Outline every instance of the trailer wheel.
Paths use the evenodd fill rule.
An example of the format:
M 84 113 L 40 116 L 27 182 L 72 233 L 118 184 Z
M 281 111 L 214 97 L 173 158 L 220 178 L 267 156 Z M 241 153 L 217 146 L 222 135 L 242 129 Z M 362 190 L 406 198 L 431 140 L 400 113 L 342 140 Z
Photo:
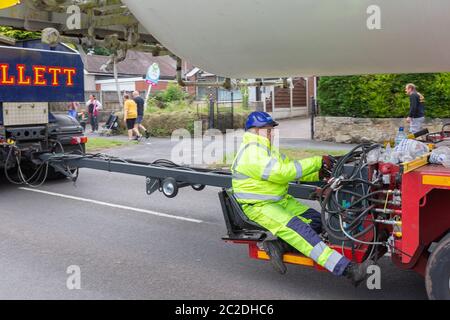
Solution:
M 178 192 L 178 186 L 177 181 L 173 178 L 171 177 L 167 177 L 169 178 L 164 179 L 163 184 L 162 182 L 161 190 L 165 196 L 169 198 L 173 198 L 177 196 Z
M 192 185 L 191 187 L 196 191 L 201 191 L 205 189 L 205 185 L 198 184 L 196 185 Z
M 450 233 L 440 241 L 435 249 L 430 256 L 427 263 L 425 280 L 426 288 L 429 299 L 434 300 L 450 300 Z

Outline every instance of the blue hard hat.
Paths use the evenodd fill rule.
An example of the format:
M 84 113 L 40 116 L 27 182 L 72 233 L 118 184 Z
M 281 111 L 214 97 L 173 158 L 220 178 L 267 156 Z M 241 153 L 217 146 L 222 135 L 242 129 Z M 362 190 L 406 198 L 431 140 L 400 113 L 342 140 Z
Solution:
M 273 127 L 278 126 L 278 123 L 274 121 L 272 117 L 268 113 L 264 112 L 252 112 L 248 117 L 246 122 L 245 129 L 246 130 L 250 129 L 251 128 L 259 128 L 267 126 L 271 126 Z

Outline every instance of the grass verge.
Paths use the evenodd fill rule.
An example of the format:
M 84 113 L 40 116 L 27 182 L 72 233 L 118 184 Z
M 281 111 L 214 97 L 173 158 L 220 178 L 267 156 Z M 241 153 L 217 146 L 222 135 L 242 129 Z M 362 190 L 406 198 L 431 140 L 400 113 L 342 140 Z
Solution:
M 287 155 L 289 158 L 294 159 L 304 159 L 309 157 L 318 156 L 328 155 L 339 156 L 345 155 L 348 151 L 325 150 L 307 149 L 306 149 L 284 148 L 281 148 L 281 152 Z
M 87 152 L 91 153 L 100 151 L 129 145 L 136 144 L 136 142 L 132 142 L 117 140 L 98 137 L 99 138 L 89 138 L 86 147 Z
M 299 160 L 311 157 L 318 156 L 328 155 L 339 156 L 345 155 L 348 151 L 338 150 L 327 150 L 313 149 L 291 148 L 280 148 L 280 151 L 291 159 L 294 160 Z M 210 168 L 225 169 L 231 167 L 231 163 L 236 155 L 233 154 L 229 154 L 225 156 L 222 163 L 216 163 L 209 166 Z

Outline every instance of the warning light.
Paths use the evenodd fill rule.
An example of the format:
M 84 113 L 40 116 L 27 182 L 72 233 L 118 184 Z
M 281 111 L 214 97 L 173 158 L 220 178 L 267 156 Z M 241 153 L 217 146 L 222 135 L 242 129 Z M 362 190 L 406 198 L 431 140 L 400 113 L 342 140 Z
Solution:
M 88 142 L 88 138 L 84 136 L 75 136 L 77 137 L 72 137 L 71 142 L 72 145 L 86 144 Z

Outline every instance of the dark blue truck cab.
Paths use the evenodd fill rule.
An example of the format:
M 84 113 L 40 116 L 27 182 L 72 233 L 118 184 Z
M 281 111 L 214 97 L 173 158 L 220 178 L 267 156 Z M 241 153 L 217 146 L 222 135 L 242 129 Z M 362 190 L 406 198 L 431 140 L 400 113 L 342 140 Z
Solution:
M 82 127 L 76 119 L 64 114 L 52 114 L 49 109 L 49 103 L 56 102 L 70 103 L 84 101 L 84 70 L 81 58 L 78 53 L 15 47 L 6 47 L 0 46 L 0 171 L 10 178 L 18 172 L 20 180 L 26 179 L 24 172 L 36 173 L 41 164 L 36 159 L 41 153 L 84 153 L 85 149 Z M 48 178 L 65 177 L 50 167 L 47 171 Z

